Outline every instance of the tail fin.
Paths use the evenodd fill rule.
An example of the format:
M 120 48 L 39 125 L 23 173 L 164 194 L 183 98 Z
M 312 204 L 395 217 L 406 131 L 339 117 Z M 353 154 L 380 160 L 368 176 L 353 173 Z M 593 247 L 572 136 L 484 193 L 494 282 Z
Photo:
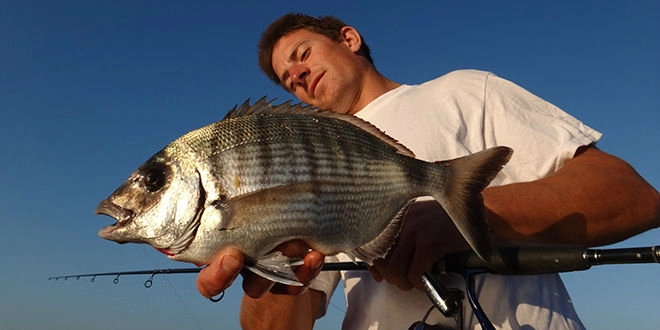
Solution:
M 492 148 L 467 156 L 447 161 L 439 162 L 448 171 L 443 192 L 438 192 L 432 196 L 440 203 L 461 233 L 479 257 L 489 262 L 492 251 L 491 242 L 486 221 L 483 200 L 481 192 L 509 160 L 513 152 L 510 148 L 501 146 Z

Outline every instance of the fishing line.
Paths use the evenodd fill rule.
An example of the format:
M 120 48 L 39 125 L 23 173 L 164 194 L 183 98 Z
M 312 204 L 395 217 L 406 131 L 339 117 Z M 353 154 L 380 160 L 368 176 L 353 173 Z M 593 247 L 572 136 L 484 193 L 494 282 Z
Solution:
M 179 301 L 195 325 L 197 329 L 201 330 L 202 328 L 198 321 L 196 317 L 183 299 L 178 292 L 177 288 L 176 288 L 166 276 L 164 279 L 172 290 L 172 291 Z M 150 288 L 153 283 L 153 279 L 156 274 L 154 273 L 145 283 L 145 287 Z M 157 268 L 162 268 L 158 261 L 155 261 Z M 146 249 L 148 247 L 144 246 L 142 247 Z M 149 286 L 146 284 L 149 283 Z
M 328 301 L 330 306 L 332 306 L 337 310 L 343 314 L 346 314 L 345 306 L 344 304 L 344 308 L 342 308 L 334 303 L 332 301 L 332 297 L 333 297 L 339 292 L 343 295 L 344 293 L 342 289 L 340 289 L 340 286 L 337 286 L 333 292 L 329 300 Z
M 330 300 L 329 303 L 329 305 L 333 307 L 337 310 L 343 314 L 346 314 L 346 310 L 340 307 L 334 303 Z
M 179 295 L 178 291 L 168 278 L 165 278 L 165 280 L 169 285 L 172 289 L 175 295 L 180 302 L 183 306 L 186 311 L 189 315 L 196 327 L 196 328 L 201 330 L 202 328 L 197 319 L 185 302 L 183 298 Z

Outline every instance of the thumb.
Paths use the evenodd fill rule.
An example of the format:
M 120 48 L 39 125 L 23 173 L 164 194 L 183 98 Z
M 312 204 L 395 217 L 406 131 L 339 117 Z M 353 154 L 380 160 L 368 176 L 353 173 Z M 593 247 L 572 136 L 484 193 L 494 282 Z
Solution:
M 242 269 L 244 260 L 243 255 L 239 250 L 232 248 L 226 248 L 219 252 L 213 261 L 207 266 L 201 270 L 197 277 L 197 287 L 199 292 L 205 297 L 210 298 L 219 294 L 231 285 Z

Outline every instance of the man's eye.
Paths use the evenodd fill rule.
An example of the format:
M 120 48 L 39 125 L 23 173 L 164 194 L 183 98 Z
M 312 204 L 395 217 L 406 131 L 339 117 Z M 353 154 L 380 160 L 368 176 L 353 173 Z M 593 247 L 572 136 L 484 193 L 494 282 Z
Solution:
M 301 60 L 305 61 L 304 60 L 309 56 L 310 50 L 309 48 L 308 48 L 302 53 Z

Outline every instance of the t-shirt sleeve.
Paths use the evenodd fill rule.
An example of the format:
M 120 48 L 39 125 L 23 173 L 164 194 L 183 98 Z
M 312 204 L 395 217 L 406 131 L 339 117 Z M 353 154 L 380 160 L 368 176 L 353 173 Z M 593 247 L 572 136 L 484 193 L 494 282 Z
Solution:
M 484 92 L 484 137 L 489 145 L 505 145 L 514 149 L 514 155 L 505 170 L 514 171 L 524 171 L 520 173 L 509 173 L 512 177 L 519 178 L 535 179 L 544 177 L 559 170 L 565 161 L 573 157 L 578 147 L 595 143 L 600 139 L 601 134 L 552 104 L 538 97 L 510 81 L 500 78 L 493 74 L 489 74 L 486 78 Z

